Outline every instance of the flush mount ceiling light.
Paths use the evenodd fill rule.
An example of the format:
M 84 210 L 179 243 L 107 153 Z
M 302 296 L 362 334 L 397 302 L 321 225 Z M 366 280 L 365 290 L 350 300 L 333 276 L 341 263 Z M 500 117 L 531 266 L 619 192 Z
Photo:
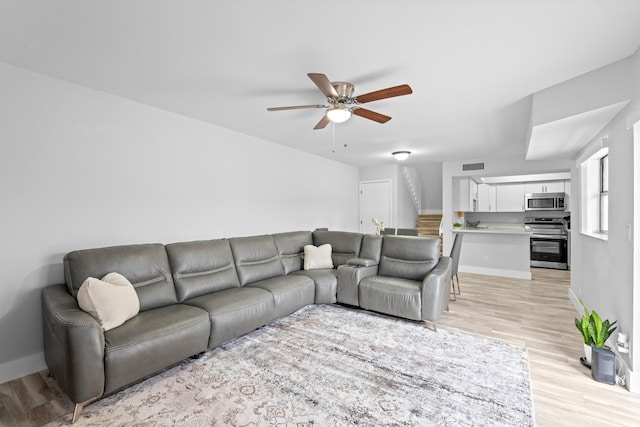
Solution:
M 331 121 L 335 123 L 342 123 L 348 120 L 352 115 L 351 110 L 346 107 L 344 103 L 337 103 L 327 109 L 326 114 L 327 118 Z
M 410 151 L 398 151 L 391 153 L 395 158 L 397 160 L 402 161 L 407 159 L 411 153 Z

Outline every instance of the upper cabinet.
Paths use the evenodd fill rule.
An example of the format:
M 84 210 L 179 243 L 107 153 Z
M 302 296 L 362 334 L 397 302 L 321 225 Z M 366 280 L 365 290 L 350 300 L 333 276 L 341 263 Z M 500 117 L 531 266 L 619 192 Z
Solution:
M 524 205 L 525 183 L 506 183 L 496 185 L 497 212 L 524 212 Z
M 526 193 L 570 193 L 571 180 L 558 180 L 523 182 L 515 182 L 491 184 L 483 183 L 478 184 L 472 177 L 454 177 L 452 190 L 453 198 L 452 211 L 475 212 L 525 212 L 524 199 Z
M 477 185 L 478 190 L 477 193 L 477 212 L 497 212 L 496 202 L 497 190 L 495 185 L 484 184 L 482 183 Z
M 525 193 L 565 193 L 565 180 L 558 180 L 556 181 L 548 181 L 526 182 L 525 185 Z
M 478 190 L 478 184 L 470 178 L 466 177 L 454 177 L 452 190 L 453 196 L 453 201 L 452 205 L 453 211 L 475 212 L 477 210 Z

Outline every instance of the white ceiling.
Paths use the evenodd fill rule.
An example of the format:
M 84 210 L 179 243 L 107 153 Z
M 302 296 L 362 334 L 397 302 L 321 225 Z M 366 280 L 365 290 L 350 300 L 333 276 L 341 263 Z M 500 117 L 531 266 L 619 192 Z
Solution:
M 466 159 L 525 155 L 525 141 L 531 106 L 529 95 L 633 54 L 640 45 L 640 0 L 447 0 L 399 1 L 365 0 L 309 2 L 294 0 L 200 1 L 139 0 L 135 1 L 39 0 L 2 0 L 0 7 L 0 61 L 218 125 L 359 167 L 391 163 L 391 151 L 407 149 L 413 152 L 408 162 L 414 164 Z M 367 108 L 394 117 L 384 125 L 357 117 L 335 127 L 335 150 L 333 154 L 333 129 L 312 130 L 322 115 L 322 110 L 266 111 L 266 107 L 325 103 L 324 97 L 306 75 L 310 72 L 325 73 L 330 79 L 353 82 L 356 95 L 404 83 L 413 87 L 414 94 L 367 104 Z

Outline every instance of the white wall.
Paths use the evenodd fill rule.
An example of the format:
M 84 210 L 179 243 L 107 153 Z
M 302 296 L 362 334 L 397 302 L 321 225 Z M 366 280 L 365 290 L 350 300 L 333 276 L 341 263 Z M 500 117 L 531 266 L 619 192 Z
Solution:
M 572 215 L 572 260 L 571 295 L 574 302 L 576 298 L 581 298 L 587 307 L 598 312 L 602 318 L 618 321 L 618 332 L 625 332 L 631 336 L 633 331 L 633 242 L 624 237 L 624 226 L 633 224 L 634 209 L 633 172 L 634 165 L 633 156 L 633 131 L 627 129 L 624 117 L 620 116 L 597 139 L 606 134 L 609 139 L 609 232 L 607 241 L 594 238 L 580 233 L 583 218 L 579 215 Z M 571 180 L 576 182 L 579 194 L 583 193 L 581 186 L 579 169 L 575 167 Z M 625 363 L 629 364 L 628 357 L 624 356 Z M 598 146 L 591 151 L 597 151 Z
M 63 282 L 62 258 L 65 253 L 76 249 L 133 243 L 185 241 L 327 227 L 333 229 L 357 231 L 358 201 L 358 169 L 198 121 L 0 63 L 0 260 L 0 383 L 43 368 L 40 302 L 40 289 L 46 285 Z
M 632 373 L 631 389 L 636 392 L 640 392 L 640 378 L 638 366 L 640 362 L 640 353 L 637 347 L 640 343 L 640 301 L 636 296 L 640 290 L 638 279 L 638 270 L 634 271 L 634 240 L 637 247 L 640 234 L 637 229 L 639 211 L 633 209 L 637 192 L 634 188 L 634 176 L 640 168 L 640 157 L 634 150 L 634 132 L 629 122 L 640 119 L 637 112 L 640 105 L 640 53 L 636 52 L 633 58 L 633 72 L 634 80 L 628 90 L 629 94 L 634 97 L 632 103 L 580 153 L 582 158 L 600 149 L 599 140 L 607 135 L 609 144 L 609 232 L 607 241 L 599 240 L 579 233 L 581 225 L 580 218 L 574 227 L 572 217 L 573 241 L 572 273 L 570 295 L 575 304 L 576 298 L 581 298 L 587 307 L 594 309 L 604 318 L 618 321 L 618 332 L 627 333 L 631 339 L 631 355 L 620 355 L 619 359 Z M 574 167 L 572 174 L 575 189 L 581 193 L 579 168 Z M 628 224 L 635 229 L 632 240 L 626 239 L 625 228 Z

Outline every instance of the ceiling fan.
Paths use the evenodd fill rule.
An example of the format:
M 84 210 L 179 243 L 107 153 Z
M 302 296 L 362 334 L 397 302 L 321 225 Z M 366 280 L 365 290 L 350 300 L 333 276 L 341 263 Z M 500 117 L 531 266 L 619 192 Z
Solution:
M 412 90 L 410 86 L 405 84 L 375 91 L 354 97 L 354 84 L 347 82 L 331 82 L 326 75 L 319 73 L 308 73 L 309 77 L 326 97 L 328 105 L 319 104 L 315 105 L 305 105 L 267 108 L 268 111 L 276 111 L 300 109 L 325 108 L 326 111 L 324 115 L 314 128 L 315 130 L 325 128 L 330 122 L 341 123 L 349 119 L 353 114 L 380 123 L 385 123 L 391 119 L 391 117 L 361 107 L 361 104 L 393 97 L 411 94 Z

